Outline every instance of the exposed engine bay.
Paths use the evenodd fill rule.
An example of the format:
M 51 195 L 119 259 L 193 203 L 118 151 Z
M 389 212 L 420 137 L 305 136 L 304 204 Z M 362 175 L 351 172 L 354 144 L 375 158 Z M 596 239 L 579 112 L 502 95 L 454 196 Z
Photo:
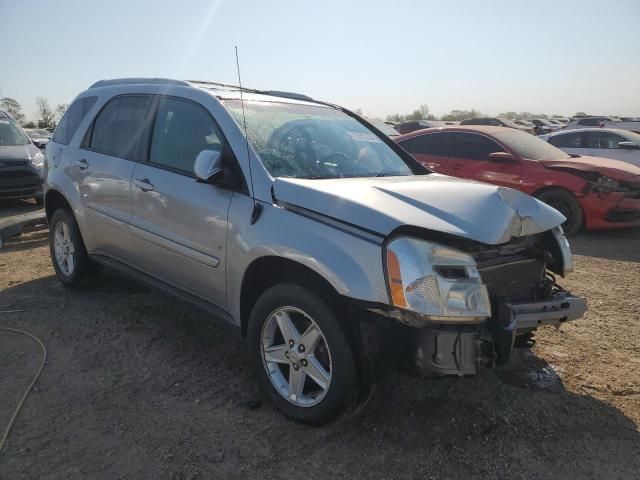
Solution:
M 462 324 L 426 321 L 423 316 L 409 312 L 394 312 L 394 317 L 406 325 L 414 327 L 402 340 L 411 344 L 402 349 L 410 354 L 409 364 L 420 372 L 429 372 L 446 375 L 475 375 L 480 367 L 498 367 L 507 363 L 518 337 L 527 337 L 540 326 L 549 325 L 558 326 L 562 323 L 580 318 L 586 310 L 585 298 L 574 296 L 559 285 L 554 274 L 564 276 L 566 272 L 559 241 L 551 230 L 539 234 L 516 238 L 506 244 L 490 246 L 464 240 L 456 243 L 455 247 L 473 254 L 482 282 L 487 288 L 491 303 L 491 316 L 481 321 Z

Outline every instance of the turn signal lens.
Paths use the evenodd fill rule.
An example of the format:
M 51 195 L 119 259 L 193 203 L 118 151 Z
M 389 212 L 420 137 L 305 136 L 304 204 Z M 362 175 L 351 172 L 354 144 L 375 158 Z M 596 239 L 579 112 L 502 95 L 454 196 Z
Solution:
M 394 305 L 399 307 L 406 308 L 407 306 L 403 290 L 404 290 L 402 282 L 400 266 L 396 255 L 392 250 L 387 250 L 387 267 L 390 291 L 392 300 Z

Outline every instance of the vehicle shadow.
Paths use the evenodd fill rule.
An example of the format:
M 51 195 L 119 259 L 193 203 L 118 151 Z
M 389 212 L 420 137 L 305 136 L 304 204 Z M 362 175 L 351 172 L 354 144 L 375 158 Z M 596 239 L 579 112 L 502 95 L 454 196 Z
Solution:
M 17 252 L 23 251 L 48 245 L 48 231 L 38 231 L 36 232 L 31 232 L 9 238 L 0 249 L 0 254 L 4 253 Z
M 636 228 L 608 231 L 599 231 L 583 232 L 569 238 L 572 252 L 577 255 L 604 258 L 614 260 L 634 262 L 640 262 L 640 250 L 638 246 L 640 243 L 640 227 Z
M 32 200 L 0 200 L 0 220 L 14 215 L 28 213 L 42 209 L 43 207 L 38 205 Z
M 14 286 L 0 292 L 0 310 L 25 310 L 0 317 L 2 324 L 24 328 L 42 337 L 49 350 L 49 361 L 35 392 L 27 402 L 28 414 L 12 432 L 0 477 L 18 474 L 31 478 L 64 478 L 80 471 L 89 478 L 138 477 L 197 478 L 261 476 L 279 478 L 313 472 L 315 478 L 333 478 L 633 478 L 640 469 L 640 434 L 635 423 L 618 409 L 591 396 L 567 391 L 554 367 L 527 350 L 516 350 L 510 366 L 500 370 L 485 370 L 475 377 L 427 380 L 390 372 L 361 409 L 348 417 L 319 429 L 293 424 L 260 398 L 248 364 L 244 341 L 235 329 L 224 328 L 197 309 L 140 285 L 106 269 L 76 290 L 66 290 L 52 276 Z M 0 399 L 15 378 L 10 374 L 0 376 Z

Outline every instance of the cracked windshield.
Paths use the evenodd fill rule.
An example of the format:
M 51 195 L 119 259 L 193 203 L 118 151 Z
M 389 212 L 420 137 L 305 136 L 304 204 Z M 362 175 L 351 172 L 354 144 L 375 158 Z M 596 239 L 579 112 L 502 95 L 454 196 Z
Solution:
M 396 153 L 374 133 L 359 122 L 341 111 L 320 106 L 289 103 L 250 101 L 244 101 L 244 108 L 248 138 L 270 174 L 275 177 L 314 178 L 312 179 L 394 176 L 412 175 L 412 171 L 402 158 Z M 241 100 L 228 100 L 224 102 L 231 111 L 239 125 L 244 125 Z

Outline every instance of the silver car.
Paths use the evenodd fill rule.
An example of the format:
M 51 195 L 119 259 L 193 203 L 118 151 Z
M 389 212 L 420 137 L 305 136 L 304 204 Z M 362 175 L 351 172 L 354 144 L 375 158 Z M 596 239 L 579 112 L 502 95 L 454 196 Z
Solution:
M 351 410 L 367 391 L 380 369 L 402 364 L 443 375 L 473 375 L 481 368 L 506 364 L 516 341 L 528 338 L 537 327 L 577 319 L 585 312 L 586 302 L 559 287 L 552 273 L 563 276 L 572 270 L 571 251 L 560 227 L 565 219 L 558 211 L 516 190 L 432 174 L 367 121 L 342 108 L 298 94 L 252 90 L 208 82 L 155 79 L 122 79 L 98 82 L 79 95 L 67 111 L 47 149 L 45 206 L 50 225 L 50 250 L 56 273 L 63 285 L 73 287 L 89 274 L 93 262 L 116 268 L 208 310 L 212 316 L 235 325 L 246 338 L 250 357 L 262 392 L 292 420 L 318 425 Z

